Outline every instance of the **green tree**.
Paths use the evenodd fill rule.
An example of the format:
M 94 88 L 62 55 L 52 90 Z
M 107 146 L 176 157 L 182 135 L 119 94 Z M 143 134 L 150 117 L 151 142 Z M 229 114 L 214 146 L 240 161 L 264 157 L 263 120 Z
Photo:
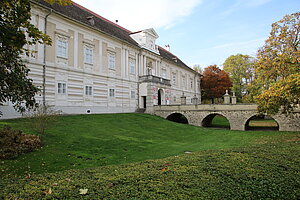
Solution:
M 235 92 L 238 99 L 239 100 L 241 100 L 243 95 L 247 94 L 247 86 L 252 82 L 254 74 L 254 58 L 248 55 L 238 54 L 236 55 L 232 55 L 227 58 L 223 64 L 223 70 L 227 72 L 232 82 L 232 91 L 234 91 Z
M 272 24 L 272 29 L 269 36 L 264 45 L 258 52 L 258 61 L 255 65 L 256 84 L 262 86 L 258 90 L 262 90 L 261 94 L 254 97 L 255 101 L 259 106 L 259 111 L 273 114 L 280 111 L 287 113 L 292 112 L 299 102 L 300 96 L 299 88 L 300 76 L 300 12 L 292 14 L 284 16 L 280 21 Z
M 201 74 L 203 73 L 203 70 L 199 64 L 195 64 L 192 68 L 193 70 Z
M 23 112 L 27 108 L 33 108 L 36 104 L 34 97 L 38 90 L 38 89 L 28 77 L 29 70 L 22 60 L 21 54 L 26 54 L 28 55 L 32 52 L 24 47 L 27 45 L 35 45 L 38 43 L 49 45 L 51 44 L 51 38 L 42 32 L 36 27 L 30 23 L 31 16 L 30 9 L 31 11 L 30 0 L 1 0 L 0 3 L 0 77 L 0 106 L 5 102 L 10 101 L 14 104 L 14 108 L 18 111 Z M 47 2 L 52 3 L 68 4 L 71 0 L 47 0 Z

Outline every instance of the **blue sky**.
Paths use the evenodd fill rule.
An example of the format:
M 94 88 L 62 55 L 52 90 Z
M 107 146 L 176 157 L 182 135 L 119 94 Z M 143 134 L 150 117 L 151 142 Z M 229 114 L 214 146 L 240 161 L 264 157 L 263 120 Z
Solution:
M 285 15 L 300 11 L 300 0 L 153 0 L 149 1 L 139 0 L 76 0 L 74 1 L 87 8 L 112 21 L 118 20 L 120 25 L 132 31 L 136 31 L 148 28 L 154 28 L 159 37 L 156 43 L 163 47 L 168 43 L 171 47 L 171 52 L 176 55 L 189 66 L 197 64 L 204 68 L 212 64 L 221 65 L 228 56 L 240 53 L 255 56 L 257 49 L 263 45 L 265 40 L 268 36 L 271 29 L 271 24 L 279 20 Z

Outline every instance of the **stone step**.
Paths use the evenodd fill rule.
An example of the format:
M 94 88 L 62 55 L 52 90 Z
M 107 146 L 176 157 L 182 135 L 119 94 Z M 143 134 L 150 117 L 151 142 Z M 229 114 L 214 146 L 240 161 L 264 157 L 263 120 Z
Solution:
M 144 113 L 146 109 L 144 108 L 138 108 L 138 110 L 137 108 L 135 112 L 138 113 Z

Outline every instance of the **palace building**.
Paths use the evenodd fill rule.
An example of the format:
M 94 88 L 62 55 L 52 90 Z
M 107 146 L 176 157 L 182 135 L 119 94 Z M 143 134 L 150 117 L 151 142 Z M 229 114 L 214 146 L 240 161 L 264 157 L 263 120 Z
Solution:
M 35 96 L 39 104 L 53 105 L 55 109 L 60 110 L 66 114 L 103 113 L 118 113 L 144 111 L 152 113 L 154 105 L 165 105 L 180 104 L 183 96 L 187 104 L 200 104 L 200 75 L 189 67 L 169 51 L 156 44 L 157 34 L 153 28 L 132 32 L 75 3 L 68 6 L 50 5 L 42 1 L 32 1 L 32 16 L 31 23 L 51 37 L 53 42 L 52 46 L 38 45 L 25 47 L 36 51 L 31 56 L 23 56 L 30 70 L 30 77 L 36 85 L 41 88 L 41 92 Z M 12 118 L 22 116 L 13 109 L 9 101 L 0 108 L 3 114 L 2 118 Z

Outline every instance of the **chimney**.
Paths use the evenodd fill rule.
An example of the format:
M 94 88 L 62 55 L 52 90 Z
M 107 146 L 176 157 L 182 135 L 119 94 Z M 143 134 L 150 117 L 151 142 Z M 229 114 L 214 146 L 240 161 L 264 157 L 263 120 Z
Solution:
M 166 50 L 170 52 L 170 45 L 168 44 L 166 45 L 165 46 Z
M 86 18 L 90 24 L 90 25 L 94 26 L 95 22 L 94 20 L 94 16 L 90 16 L 86 17 Z

